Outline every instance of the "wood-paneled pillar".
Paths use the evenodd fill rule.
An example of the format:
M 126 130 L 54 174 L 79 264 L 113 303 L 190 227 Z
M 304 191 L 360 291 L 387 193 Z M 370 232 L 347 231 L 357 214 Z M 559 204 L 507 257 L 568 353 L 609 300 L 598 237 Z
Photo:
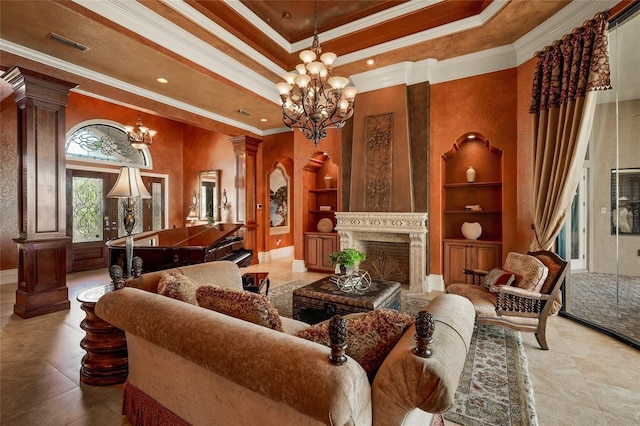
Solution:
M 19 237 L 13 240 L 18 244 L 18 284 L 14 313 L 23 318 L 29 318 L 61 310 L 69 309 L 68 290 L 66 286 L 66 247 L 70 240 L 66 235 L 65 115 L 65 111 L 69 90 L 78 85 L 14 66 L 6 72 L 3 79 L 12 85 L 18 109 L 18 183 Z
M 235 183 L 236 193 L 236 221 L 245 223 L 244 248 L 252 250 L 253 254 L 252 264 L 258 264 L 257 247 L 257 160 L 258 145 L 263 141 L 247 136 L 238 136 L 230 139 L 234 149 L 236 171 Z

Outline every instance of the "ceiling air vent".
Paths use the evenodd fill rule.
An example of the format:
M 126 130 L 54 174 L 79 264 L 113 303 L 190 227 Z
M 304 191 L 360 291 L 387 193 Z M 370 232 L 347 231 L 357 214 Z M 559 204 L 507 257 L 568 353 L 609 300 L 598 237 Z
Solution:
M 237 110 L 237 112 L 241 114 L 246 116 L 250 116 L 251 114 L 251 113 L 241 108 L 242 109 Z
M 83 45 L 79 43 L 54 33 L 49 33 L 47 37 L 54 40 L 73 48 L 82 52 L 89 50 L 89 47 Z

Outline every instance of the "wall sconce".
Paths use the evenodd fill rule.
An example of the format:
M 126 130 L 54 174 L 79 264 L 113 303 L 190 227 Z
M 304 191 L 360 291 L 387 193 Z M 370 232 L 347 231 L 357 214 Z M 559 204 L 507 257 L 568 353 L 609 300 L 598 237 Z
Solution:
M 197 212 L 198 200 L 198 196 L 197 191 L 194 191 L 194 194 L 192 199 L 192 203 L 189 207 L 190 209 L 187 217 L 186 220 L 191 222 L 192 226 L 199 218 Z
M 226 189 L 223 189 L 223 194 L 222 194 L 220 207 L 224 209 L 228 209 L 230 207 L 228 203 L 228 199 L 226 191 Z

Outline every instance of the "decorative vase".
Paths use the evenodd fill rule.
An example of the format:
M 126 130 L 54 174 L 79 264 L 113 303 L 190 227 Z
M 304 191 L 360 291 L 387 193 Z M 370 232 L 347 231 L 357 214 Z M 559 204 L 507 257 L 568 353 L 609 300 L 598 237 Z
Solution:
M 477 222 L 464 222 L 461 229 L 463 235 L 466 239 L 475 240 L 480 237 L 482 233 L 482 229 L 481 225 Z
M 330 189 L 331 188 L 332 180 L 332 176 L 328 175 L 327 174 L 324 178 L 325 184 L 326 189 Z
M 473 183 L 475 180 L 476 176 L 476 172 L 473 166 L 469 166 L 467 170 L 466 171 L 466 178 L 468 183 Z

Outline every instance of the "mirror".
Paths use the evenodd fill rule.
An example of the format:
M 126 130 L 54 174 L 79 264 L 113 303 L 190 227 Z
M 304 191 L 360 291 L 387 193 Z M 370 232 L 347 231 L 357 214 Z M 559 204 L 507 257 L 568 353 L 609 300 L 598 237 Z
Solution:
M 201 220 L 207 220 L 210 222 L 216 222 L 220 221 L 220 185 L 219 181 L 221 170 L 210 170 L 208 171 L 202 171 L 198 173 L 199 187 L 200 191 L 199 196 L 199 216 Z

